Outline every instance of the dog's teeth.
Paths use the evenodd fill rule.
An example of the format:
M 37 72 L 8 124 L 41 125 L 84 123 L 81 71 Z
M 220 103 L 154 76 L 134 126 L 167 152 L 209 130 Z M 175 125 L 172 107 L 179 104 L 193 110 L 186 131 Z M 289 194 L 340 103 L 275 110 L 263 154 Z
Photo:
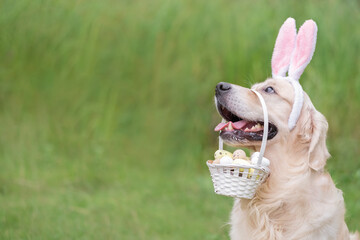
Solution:
M 232 124 L 230 123 L 228 128 L 229 130 L 233 130 Z
M 256 128 L 257 126 L 252 126 L 251 130 L 257 129 Z
M 245 131 L 248 131 L 250 129 L 246 128 Z

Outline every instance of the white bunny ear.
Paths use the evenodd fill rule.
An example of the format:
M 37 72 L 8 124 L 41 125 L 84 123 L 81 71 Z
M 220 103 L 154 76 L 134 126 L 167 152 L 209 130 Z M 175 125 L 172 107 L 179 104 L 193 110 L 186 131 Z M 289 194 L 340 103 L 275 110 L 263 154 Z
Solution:
M 308 20 L 300 27 L 296 40 L 296 47 L 291 59 L 290 67 L 287 75 L 295 80 L 299 80 L 299 79 L 306 67 L 308 65 L 312 58 L 315 48 L 317 36 L 317 27 L 316 23 L 312 20 Z
M 273 78 L 280 77 L 285 77 L 287 72 L 289 68 L 290 63 L 292 54 L 295 48 L 296 40 L 296 26 L 294 18 L 288 18 L 283 24 L 280 29 L 277 37 L 271 61 L 272 71 Z

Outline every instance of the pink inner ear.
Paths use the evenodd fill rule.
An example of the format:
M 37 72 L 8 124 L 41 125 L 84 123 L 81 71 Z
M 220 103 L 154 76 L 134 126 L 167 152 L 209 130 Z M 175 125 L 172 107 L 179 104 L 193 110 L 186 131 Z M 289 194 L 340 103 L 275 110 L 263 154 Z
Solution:
M 295 74 L 297 79 L 298 79 L 311 59 L 313 55 L 315 49 L 316 39 L 317 27 L 315 22 L 311 20 L 307 20 L 300 29 L 297 36 L 296 43 L 296 49 L 292 58 L 291 63 L 289 75 Z
M 284 23 L 280 29 L 276 41 L 272 57 L 272 70 L 273 76 L 285 76 L 289 66 L 291 60 L 291 56 L 293 51 L 295 47 L 296 37 L 296 31 L 295 20 L 292 18 L 288 18 Z

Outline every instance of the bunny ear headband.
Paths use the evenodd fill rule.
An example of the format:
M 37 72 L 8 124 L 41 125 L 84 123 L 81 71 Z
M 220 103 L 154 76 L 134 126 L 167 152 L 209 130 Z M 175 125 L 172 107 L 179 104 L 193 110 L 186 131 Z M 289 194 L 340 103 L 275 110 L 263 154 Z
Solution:
M 303 103 L 303 91 L 299 81 L 299 79 L 306 67 L 311 60 L 315 49 L 317 34 L 317 24 L 312 20 L 307 20 L 300 28 L 298 34 L 296 34 L 296 29 L 295 20 L 292 18 L 288 18 L 284 23 L 280 29 L 276 41 L 271 61 L 272 71 L 272 75 L 274 79 L 280 79 L 280 78 L 288 80 L 294 88 L 295 97 L 291 113 L 288 122 L 288 126 L 291 131 L 294 128 L 300 115 Z M 285 76 L 288 71 L 288 77 Z

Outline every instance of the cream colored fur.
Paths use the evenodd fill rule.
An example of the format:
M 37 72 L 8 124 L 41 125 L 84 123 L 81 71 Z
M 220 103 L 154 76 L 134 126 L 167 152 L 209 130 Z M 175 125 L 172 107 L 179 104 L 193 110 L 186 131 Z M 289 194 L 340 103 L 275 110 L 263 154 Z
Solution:
M 350 235 L 344 220 L 345 208 L 341 190 L 337 189 L 330 176 L 324 169 L 325 164 L 329 156 L 326 145 L 326 136 L 328 125 L 324 116 L 315 109 L 307 94 L 304 94 L 304 104 L 301 111 L 301 115 L 294 130 L 289 131 L 287 123 L 293 102 L 293 88 L 287 80 L 276 80 L 270 79 L 260 84 L 254 85 L 254 89 L 261 93 L 265 100 L 269 111 L 269 121 L 278 126 L 278 134 L 269 143 L 264 156 L 271 161 L 271 174 L 265 183 L 260 186 L 253 200 L 236 200 L 231 214 L 231 230 L 230 235 L 232 240 L 295 240 L 299 239 L 308 240 L 337 240 L 360 239 L 358 235 Z M 250 120 L 257 120 L 262 118 L 262 107 L 255 94 L 248 89 L 232 84 L 232 90 L 228 98 L 228 106 L 235 109 L 236 114 Z M 260 147 L 260 142 L 255 142 L 244 141 L 236 146 L 241 147 L 245 146 L 251 149 L 258 151 Z M 276 94 L 268 94 L 263 91 L 268 86 L 275 88 Z

